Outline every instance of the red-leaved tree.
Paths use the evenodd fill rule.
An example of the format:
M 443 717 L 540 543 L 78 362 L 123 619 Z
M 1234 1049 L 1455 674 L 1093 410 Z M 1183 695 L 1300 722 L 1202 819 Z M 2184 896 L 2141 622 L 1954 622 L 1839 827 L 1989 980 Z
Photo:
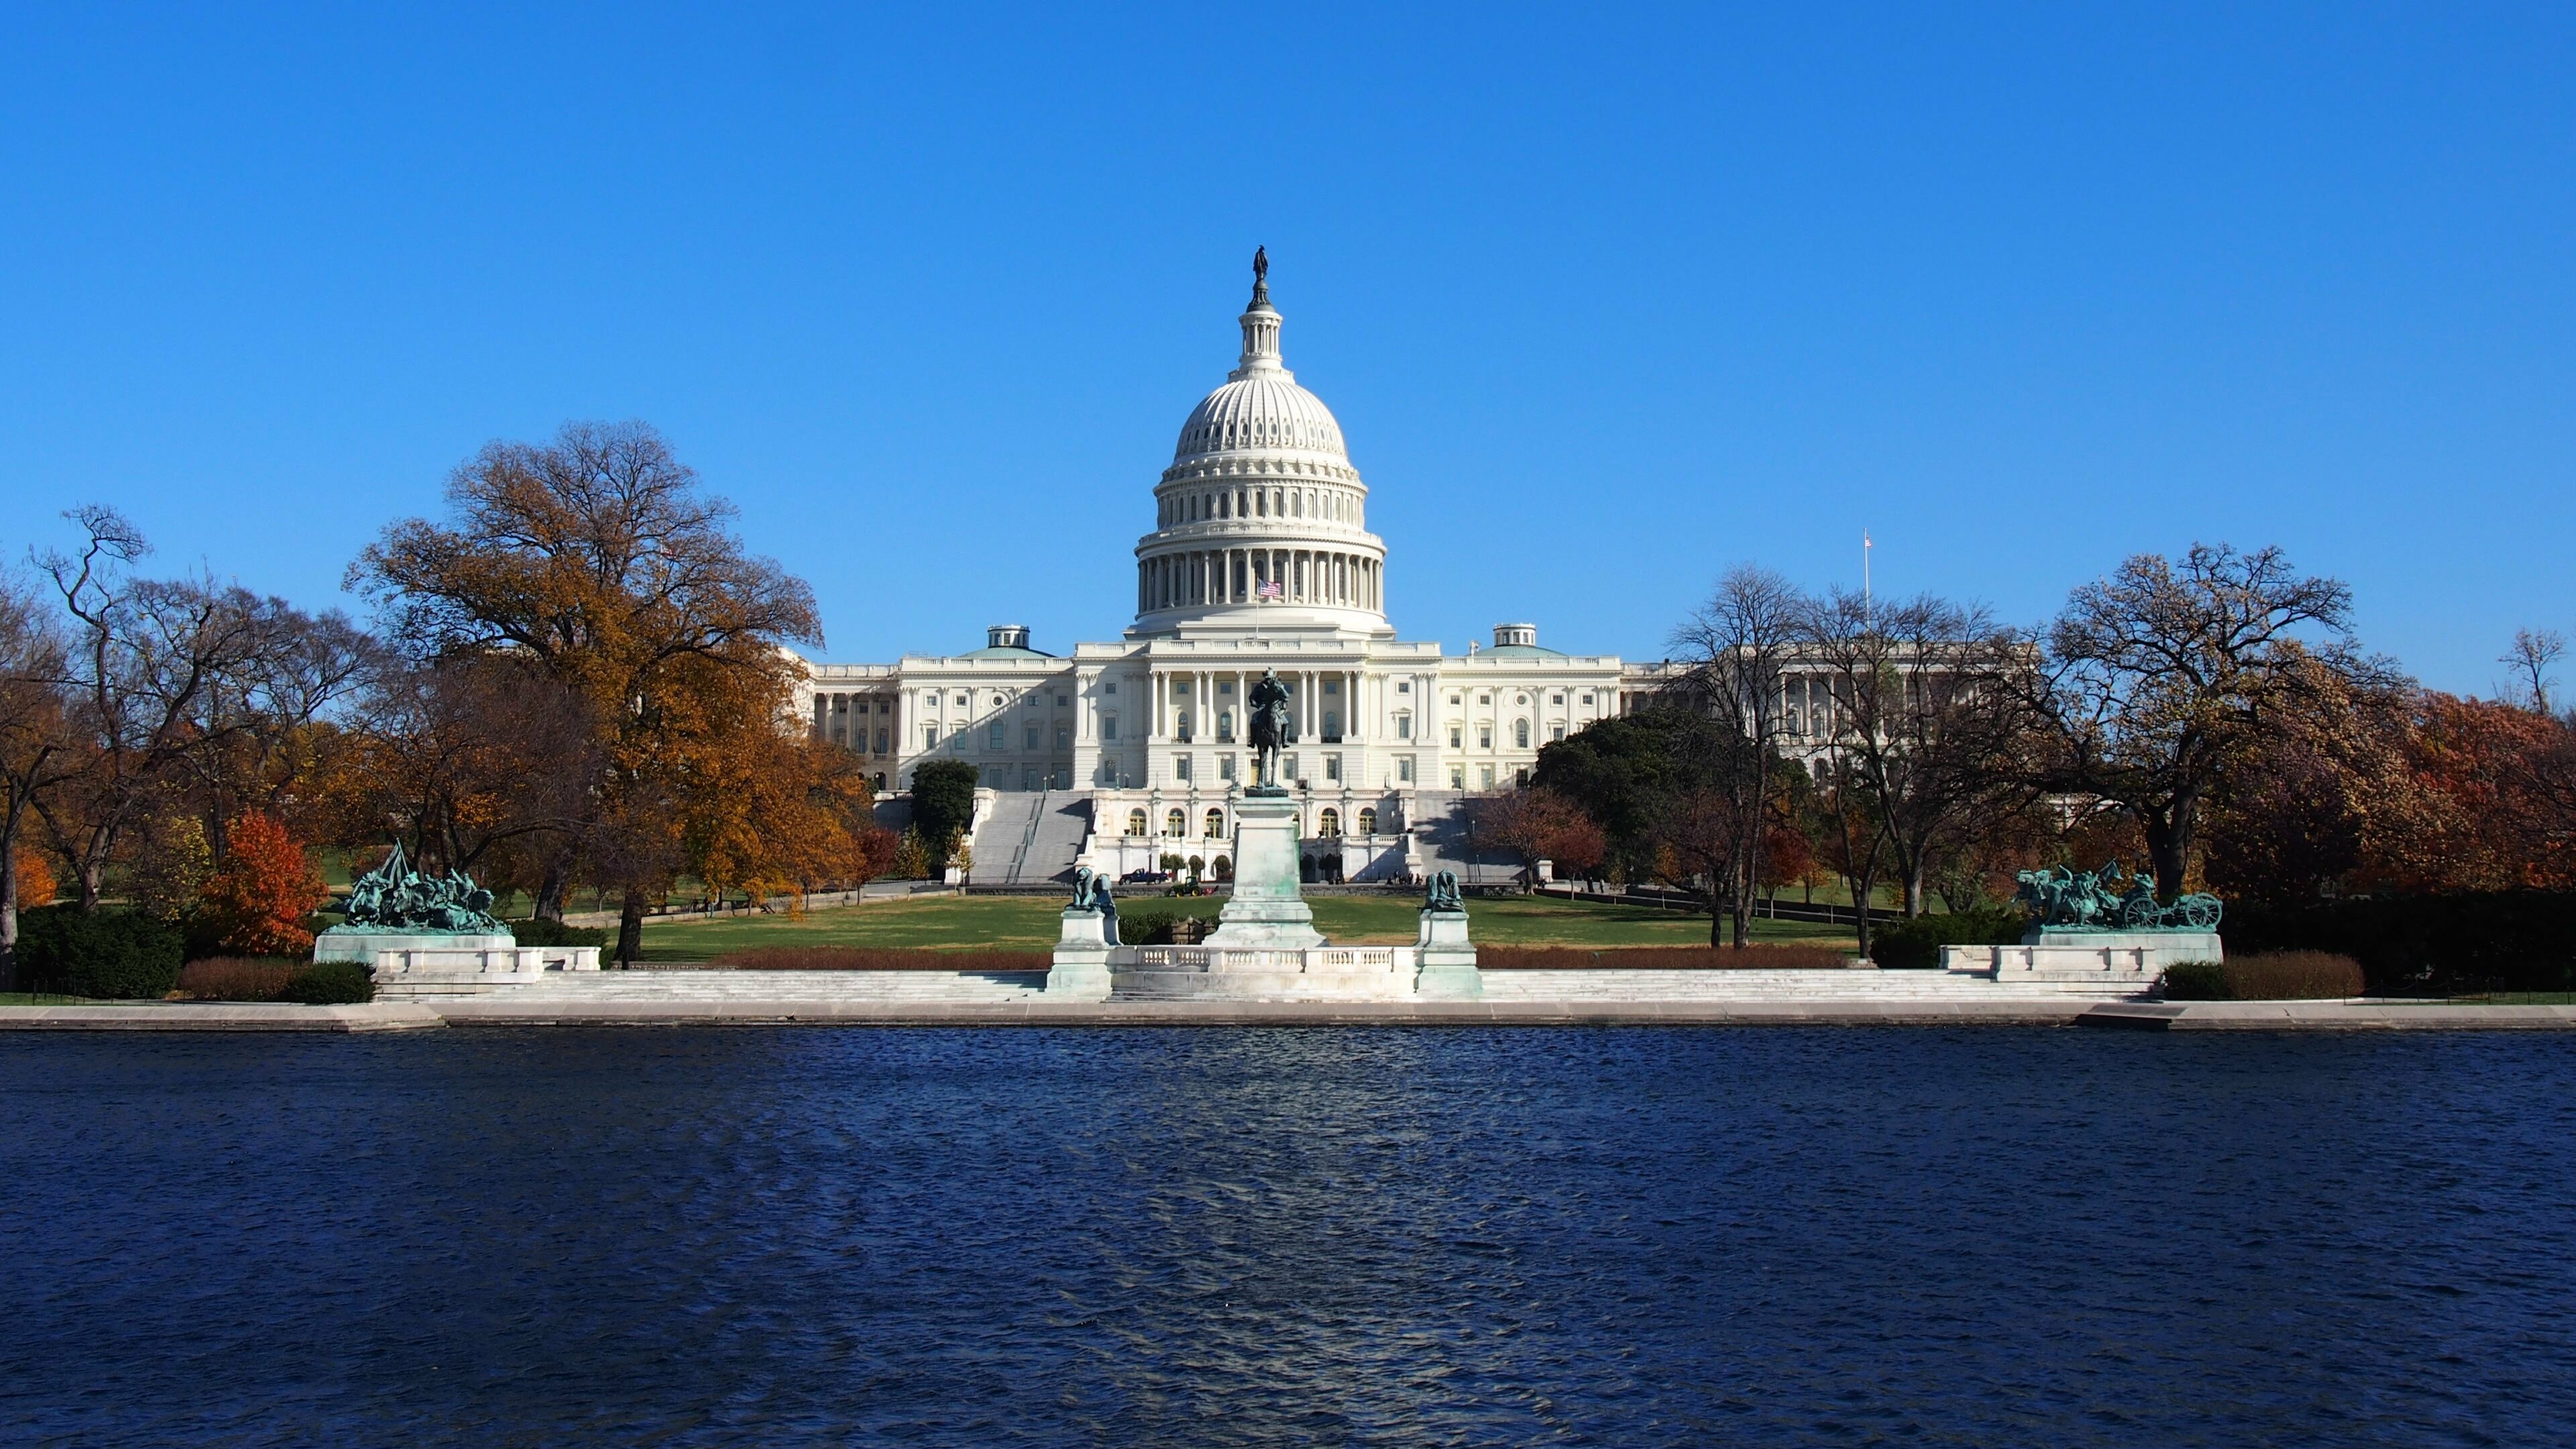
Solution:
M 251 955 L 300 955 L 311 950 L 315 938 L 305 924 L 306 917 L 328 899 L 328 889 L 300 846 L 276 818 L 260 811 L 245 811 L 230 824 L 226 857 L 202 890 L 201 907 L 221 950 Z

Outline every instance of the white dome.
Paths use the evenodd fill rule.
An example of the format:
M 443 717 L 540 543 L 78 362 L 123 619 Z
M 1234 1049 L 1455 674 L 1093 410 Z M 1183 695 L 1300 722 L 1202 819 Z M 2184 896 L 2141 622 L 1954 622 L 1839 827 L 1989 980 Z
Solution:
M 1199 403 L 1182 426 L 1174 457 L 1175 464 L 1213 453 L 1299 451 L 1324 454 L 1335 462 L 1348 463 L 1345 444 L 1336 419 L 1321 400 L 1289 378 L 1283 367 L 1224 383 Z
M 1367 488 L 1350 462 L 1340 425 L 1322 401 L 1297 383 L 1280 358 L 1281 317 L 1269 300 L 1257 260 L 1254 296 L 1240 319 L 1244 343 L 1238 366 L 1190 412 L 1156 491 L 1156 526 L 1138 542 L 1138 614 L 1130 638 L 1196 630 L 1349 633 L 1391 638 L 1382 609 L 1384 546 L 1366 527 Z

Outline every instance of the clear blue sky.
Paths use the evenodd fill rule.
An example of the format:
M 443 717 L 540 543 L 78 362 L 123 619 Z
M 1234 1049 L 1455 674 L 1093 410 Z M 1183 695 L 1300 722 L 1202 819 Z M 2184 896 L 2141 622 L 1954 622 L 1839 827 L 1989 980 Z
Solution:
M 2128 552 L 2270 542 L 2356 586 L 2364 637 L 2439 687 L 2485 692 L 2517 624 L 2576 630 L 2567 562 L 2576 497 L 2576 8 L 2031 5 L 1649 11 L 1186 6 L 1101 12 L 501 6 L 12 10 L 0 87 L 0 549 L 60 540 L 59 507 L 106 499 L 139 519 L 171 568 L 198 561 L 311 606 L 333 605 L 345 563 L 392 516 L 436 511 L 445 473 L 489 438 L 542 438 L 567 418 L 648 419 L 742 512 L 747 539 L 815 583 L 835 660 L 974 646 L 986 622 L 1028 621 L 1043 648 L 1114 636 L 1132 612 L 1129 554 L 1182 417 L 1232 363 L 1252 247 L 1269 246 L 1289 363 L 1341 416 L 1391 552 L 1389 607 L 1404 635 L 1462 646 L 1501 619 L 1533 619 L 1555 646 L 1660 658 L 1669 629 L 1728 563 L 1756 559 L 1810 586 L 1856 582 L 1866 526 L 1881 591 L 1943 590 L 2034 622 Z

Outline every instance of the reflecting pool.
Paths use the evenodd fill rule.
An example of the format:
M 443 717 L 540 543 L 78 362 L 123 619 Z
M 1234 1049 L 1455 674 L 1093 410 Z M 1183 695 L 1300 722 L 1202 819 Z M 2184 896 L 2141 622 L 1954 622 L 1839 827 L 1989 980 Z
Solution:
M 896 1030 L 804 1029 L 438 1031 L 378 1038 L 0 1034 L 0 1442 L 25 1443 L 1236 1445 L 1347 1444 L 2484 1444 L 2576 1441 L 2576 1041 L 2554 1034 L 2207 1037 L 2027 1029 L 1355 1030 Z

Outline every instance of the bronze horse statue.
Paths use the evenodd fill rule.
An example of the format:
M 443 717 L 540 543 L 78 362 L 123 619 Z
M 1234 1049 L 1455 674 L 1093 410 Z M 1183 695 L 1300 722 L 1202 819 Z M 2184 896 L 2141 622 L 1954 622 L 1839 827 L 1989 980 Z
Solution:
M 1257 786 L 1270 791 L 1284 791 L 1284 783 L 1278 778 L 1281 749 L 1291 736 L 1292 724 L 1288 690 L 1272 671 L 1266 669 L 1262 678 L 1254 683 L 1248 695 L 1248 738 L 1254 754 Z

